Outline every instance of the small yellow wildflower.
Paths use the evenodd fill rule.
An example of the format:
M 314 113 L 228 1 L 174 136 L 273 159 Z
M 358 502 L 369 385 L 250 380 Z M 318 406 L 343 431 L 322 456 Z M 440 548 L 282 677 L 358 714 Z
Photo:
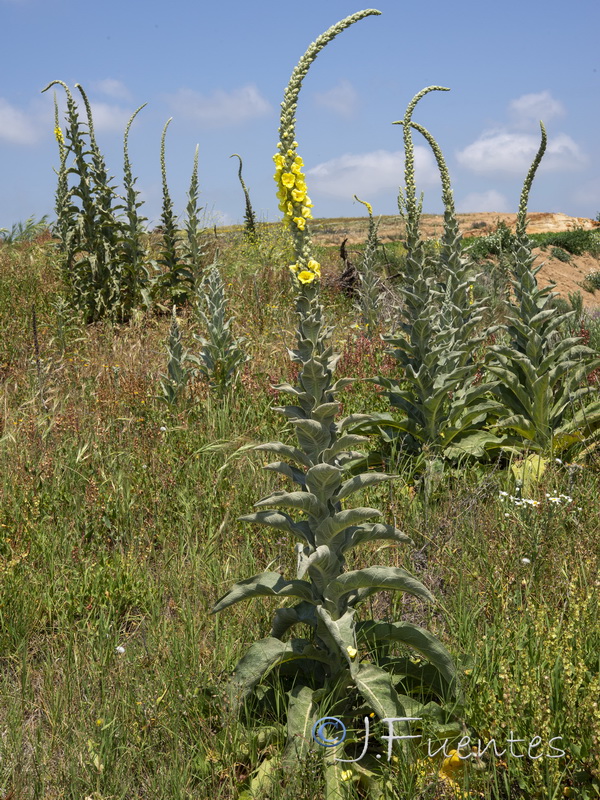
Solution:
M 294 210 L 294 206 L 292 202 L 288 201 L 286 205 L 286 212 L 289 217 L 293 216 Z
M 295 189 L 305 193 L 306 195 L 307 187 L 307 186 L 305 182 L 302 177 L 298 176 L 296 176 L 295 181 Z
M 349 646 L 348 648 L 347 646 L 347 652 L 349 656 L 353 659 L 357 656 L 358 652 L 354 647 Z
M 285 162 L 284 158 L 281 154 L 277 154 L 273 156 L 273 157 L 277 170 L 282 170 Z
M 302 175 L 301 169 L 301 165 L 295 163 L 291 165 L 291 170 L 294 174 L 298 175 Z
M 309 207 L 305 205 L 303 205 L 301 211 L 302 216 L 307 219 L 312 219 L 312 213 Z
M 296 176 L 290 172 L 285 172 L 287 173 L 282 173 L 281 178 L 281 183 L 287 188 L 292 189 L 296 181 Z
M 290 271 L 291 270 L 294 275 L 297 275 L 299 268 L 297 263 L 290 265 L 289 266 Z
M 291 193 L 293 200 L 298 203 L 302 203 L 306 196 L 306 189 L 298 189 L 294 188 Z
M 320 277 L 321 274 L 320 263 L 313 259 L 310 259 L 307 266 L 308 269 L 314 272 Z
M 347 781 L 352 779 L 353 774 L 352 770 L 345 770 L 341 772 L 341 777 L 342 781 Z
M 299 230 L 303 230 L 305 229 L 306 221 L 304 217 L 294 217 L 293 221 L 294 221 L 296 225 Z
M 312 201 L 311 203 L 310 197 L 306 196 L 305 199 L 304 203 L 308 208 L 312 208 L 313 206 Z
M 317 276 L 314 272 L 311 272 L 307 270 L 302 270 L 297 276 L 299 281 L 304 284 L 308 284 L 313 282 Z
M 55 137 L 58 143 L 60 144 L 64 144 L 64 138 L 63 133 L 61 128 L 57 126 L 54 130 Z

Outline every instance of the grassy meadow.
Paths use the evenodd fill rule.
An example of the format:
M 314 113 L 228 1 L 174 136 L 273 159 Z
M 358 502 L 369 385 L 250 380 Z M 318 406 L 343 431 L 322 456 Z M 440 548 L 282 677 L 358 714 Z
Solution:
M 7 800 L 141 800 L 197 798 L 232 800 L 247 790 L 249 778 L 286 740 L 276 714 L 257 736 L 249 722 L 231 713 L 226 682 L 249 644 L 268 635 L 275 602 L 242 603 L 213 616 L 211 608 L 233 583 L 268 570 L 294 575 L 296 558 L 292 536 L 238 521 L 263 495 L 288 486 L 285 477 L 262 469 L 265 459 L 252 445 L 293 438 L 292 426 L 272 408 L 282 402 L 272 385 L 297 378 L 287 352 L 295 337 L 294 291 L 287 266 L 293 259 L 292 243 L 278 226 L 269 226 L 253 244 L 240 232 L 205 234 L 207 250 L 218 248 L 233 327 L 250 356 L 233 388 L 221 396 L 200 379 L 191 381 L 174 406 L 161 400 L 160 381 L 166 370 L 170 314 L 138 311 L 127 325 L 103 321 L 88 325 L 64 301 L 57 247 L 48 235 L 0 246 L 0 795 Z M 433 593 L 438 603 L 430 607 L 400 592 L 381 592 L 368 600 L 361 614 L 422 624 L 441 640 L 458 665 L 464 697 L 455 714 L 472 745 L 497 744 L 464 764 L 427 752 L 426 741 L 414 743 L 413 758 L 388 762 L 382 798 L 591 798 L 600 796 L 599 453 L 592 448 L 586 458 L 567 464 L 550 459 L 542 475 L 526 479 L 519 502 L 510 458 L 455 466 L 428 483 L 408 460 L 395 464 L 396 480 L 360 491 L 360 503 L 377 508 L 412 539 L 412 544 L 368 543 L 348 556 L 349 570 L 373 563 L 408 569 Z M 335 283 L 341 268 L 337 248 L 316 248 L 323 274 L 321 296 L 336 351 L 342 354 L 336 373 L 360 379 L 397 371 L 380 338 L 367 338 L 356 309 Z M 296 800 L 324 798 L 319 749 L 315 744 L 299 771 L 278 777 L 271 796 Z M 388 400 L 375 384 L 358 380 L 339 395 L 344 414 L 389 410 Z M 188 306 L 177 312 L 184 346 L 193 351 L 198 323 Z M 597 347 L 598 319 L 581 319 Z M 432 734 L 431 753 L 443 745 L 441 730 Z M 362 797 L 362 790 L 350 782 L 345 797 Z M 481 286 L 494 286 L 493 276 L 483 276 Z

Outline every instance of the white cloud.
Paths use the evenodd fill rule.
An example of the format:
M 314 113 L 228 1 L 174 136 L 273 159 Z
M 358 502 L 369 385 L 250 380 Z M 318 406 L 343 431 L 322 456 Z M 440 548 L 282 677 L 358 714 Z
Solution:
M 175 113 L 209 127 L 224 127 L 238 124 L 246 120 L 265 115 L 272 110 L 270 104 L 263 98 L 255 85 L 249 85 L 227 92 L 223 90 L 216 90 L 210 95 L 205 95 L 190 89 L 181 88 L 168 98 L 169 102 Z
M 101 102 L 91 102 L 92 117 L 95 131 L 119 132 L 123 133 L 132 112 L 124 109 L 116 105 L 112 105 Z M 79 108 L 80 120 L 85 120 L 86 116 L 84 108 Z
M 12 144 L 31 145 L 36 143 L 40 137 L 40 127 L 37 119 L 17 108 L 4 99 L 0 97 L 0 140 L 7 141 Z
M 369 153 L 355 154 L 346 154 L 318 165 L 307 171 L 307 179 L 309 188 L 333 197 L 349 199 L 355 194 L 368 201 L 376 195 L 389 190 L 397 190 L 399 186 L 404 184 L 404 155 L 402 151 L 377 150 Z M 435 162 L 429 150 L 418 146 L 415 149 L 415 172 L 418 185 L 431 185 L 439 179 Z
M 464 167 L 476 173 L 485 174 L 502 173 L 520 175 L 526 174 L 539 147 L 540 139 L 537 135 L 511 132 L 504 130 L 485 131 L 476 141 L 457 153 L 457 160 Z M 577 143 L 567 134 L 559 134 L 549 139 L 547 149 L 540 167 L 545 170 L 559 171 L 576 169 L 584 165 L 587 159 Z
M 509 103 L 509 110 L 517 125 L 529 127 L 533 124 L 537 126 L 540 120 L 546 122 L 553 118 L 564 116 L 565 112 L 563 105 L 558 101 L 554 99 L 548 90 L 537 93 L 525 94 Z
M 509 203 L 503 195 L 495 190 L 489 190 L 481 193 L 474 192 L 467 195 L 461 201 L 457 203 L 457 211 L 460 213 L 485 212 L 505 212 L 510 211 Z
M 336 113 L 345 118 L 349 118 L 355 115 L 358 105 L 358 93 L 349 81 L 343 79 L 338 85 L 327 91 L 315 94 L 315 101 L 317 105 L 328 109 Z
M 131 98 L 131 94 L 126 86 L 122 81 L 116 79 L 108 78 L 95 82 L 92 87 L 98 92 L 107 96 L 122 100 L 128 100 Z

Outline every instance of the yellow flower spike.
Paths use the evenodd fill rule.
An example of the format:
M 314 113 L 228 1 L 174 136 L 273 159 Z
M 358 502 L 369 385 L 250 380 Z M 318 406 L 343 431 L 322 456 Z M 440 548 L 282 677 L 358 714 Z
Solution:
M 58 143 L 62 145 L 63 143 L 64 145 L 64 138 L 63 133 L 61 128 L 57 126 L 54 130 L 55 137 Z
M 317 276 L 314 272 L 311 272 L 307 270 L 302 270 L 297 276 L 298 280 L 303 284 L 309 284 L 313 282 Z
M 357 656 L 358 652 L 354 647 L 347 647 L 347 652 L 350 658 L 353 659 Z
M 299 230 L 304 230 L 305 228 L 306 222 L 305 218 L 301 217 L 294 217 L 293 221 L 294 221 L 296 225 Z
M 290 172 L 285 172 L 287 173 L 282 173 L 281 178 L 281 182 L 286 188 L 291 189 L 294 187 L 296 180 L 296 176 Z

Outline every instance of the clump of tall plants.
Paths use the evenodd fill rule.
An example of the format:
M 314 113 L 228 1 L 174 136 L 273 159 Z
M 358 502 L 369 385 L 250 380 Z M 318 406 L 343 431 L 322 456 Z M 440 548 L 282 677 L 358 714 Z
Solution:
M 399 194 L 398 205 L 406 227 L 406 262 L 403 280 L 398 290 L 402 302 L 397 308 L 394 333 L 385 337 L 398 364 L 398 378 L 376 377 L 375 382 L 387 390 L 391 404 L 400 414 L 376 414 L 373 421 L 359 424 L 354 430 L 360 432 L 381 431 L 386 442 L 386 454 L 396 456 L 423 456 L 429 459 L 454 458 L 466 455 L 484 457 L 489 450 L 499 446 L 502 440 L 484 428 L 484 424 L 493 405 L 485 396 L 492 384 L 476 383 L 477 366 L 473 356 L 475 348 L 487 334 L 478 329 L 483 317 L 483 302 L 474 298 L 472 268 L 462 254 L 462 244 L 456 216 L 449 174 L 440 148 L 430 132 L 413 121 L 412 116 L 419 101 L 431 91 L 447 91 L 446 87 L 430 86 L 418 93 L 409 104 L 402 121 L 405 156 L 405 190 Z M 428 252 L 419 230 L 423 198 L 417 199 L 414 169 L 413 128 L 422 134 L 434 152 L 442 182 L 442 195 L 445 208 L 444 231 L 440 247 L 434 255 Z
M 526 234 L 526 214 L 528 197 L 535 174 L 546 148 L 547 138 L 545 128 L 541 123 L 541 143 L 524 184 L 520 202 L 515 236 L 516 243 L 511 255 L 511 268 L 514 299 L 506 300 L 506 313 L 508 342 L 490 347 L 486 368 L 499 379 L 494 391 L 498 401 L 498 416 L 494 425 L 499 429 L 509 431 L 528 449 L 548 454 L 561 453 L 582 441 L 600 427 L 600 401 L 584 404 L 583 400 L 596 392 L 595 387 L 583 385 L 583 379 L 600 365 L 599 354 L 583 344 L 580 336 L 564 336 L 577 314 L 576 310 L 561 313 L 553 303 L 553 285 L 539 288 L 536 276 L 542 266 L 535 267 L 530 241 Z
M 296 577 L 288 580 L 278 571 L 267 571 L 235 584 L 216 604 L 213 610 L 219 612 L 238 602 L 257 597 L 277 597 L 285 601 L 275 614 L 270 635 L 254 643 L 238 664 L 230 685 L 233 708 L 239 711 L 246 702 L 251 720 L 259 721 L 269 698 L 267 675 L 285 697 L 286 718 L 284 754 L 262 762 L 251 785 L 252 796 L 267 795 L 280 766 L 294 771 L 315 747 L 310 734 L 320 717 L 335 716 L 350 727 L 366 718 L 400 718 L 418 710 L 428 715 L 420 700 L 449 697 L 457 692 L 456 669 L 451 657 L 437 637 L 422 627 L 399 620 L 382 622 L 359 618 L 362 603 L 380 590 L 403 591 L 431 604 L 435 600 L 425 586 L 404 569 L 373 565 L 347 571 L 346 558 L 358 546 L 380 540 L 403 545 L 410 539 L 394 526 L 378 521 L 382 514 L 377 509 L 347 504 L 359 490 L 390 480 L 393 476 L 373 471 L 351 476 L 345 466 L 359 455 L 354 448 L 366 439 L 348 432 L 356 417 L 338 419 L 337 395 L 350 381 L 345 378 L 333 379 L 338 356 L 328 342 L 331 330 L 326 324 L 319 298 L 320 266 L 312 254 L 308 225 L 311 206 L 295 138 L 295 113 L 301 84 L 313 60 L 327 43 L 352 24 L 379 11 L 368 9 L 346 18 L 325 32 L 311 45 L 294 70 L 284 96 L 276 161 L 279 204 L 293 236 L 296 262 L 290 266 L 295 286 L 298 321 L 296 346 L 289 353 L 299 368 L 298 385 L 282 384 L 275 388 L 292 396 L 292 404 L 279 408 L 295 429 L 296 445 L 272 442 L 256 448 L 281 458 L 266 466 L 295 483 L 293 491 L 276 491 L 256 504 L 258 510 L 241 518 L 247 522 L 276 529 L 298 540 Z M 357 742 L 354 736 L 322 752 L 327 800 L 345 797 L 348 785 L 360 781 L 377 797 L 379 765 L 376 745 L 351 765 L 339 759 L 351 759 Z M 405 656 L 393 655 L 397 644 L 414 649 L 423 659 L 414 664 Z M 299 625 L 301 636 L 289 635 Z M 405 721 L 396 730 L 407 730 Z M 263 693 L 255 692 L 262 683 Z
M 131 123 L 140 109 L 130 119 L 125 133 L 124 144 L 126 199 L 123 206 L 95 137 L 91 106 L 83 88 L 76 84 L 85 108 L 87 125 L 81 123 L 76 102 L 68 86 L 63 81 L 53 81 L 43 91 L 57 84 L 64 88 L 67 98 L 66 133 L 60 128 L 55 102 L 55 135 L 58 143 L 60 162 L 55 208 L 57 216 L 55 230 L 59 236 L 63 259 L 63 276 L 68 289 L 70 302 L 88 324 L 107 317 L 119 322 L 127 321 L 140 303 L 148 278 L 145 253 L 141 244 L 140 231 L 143 221 L 138 212 L 141 205 L 138 201 L 127 153 L 127 140 Z M 125 220 L 120 214 L 125 209 Z

